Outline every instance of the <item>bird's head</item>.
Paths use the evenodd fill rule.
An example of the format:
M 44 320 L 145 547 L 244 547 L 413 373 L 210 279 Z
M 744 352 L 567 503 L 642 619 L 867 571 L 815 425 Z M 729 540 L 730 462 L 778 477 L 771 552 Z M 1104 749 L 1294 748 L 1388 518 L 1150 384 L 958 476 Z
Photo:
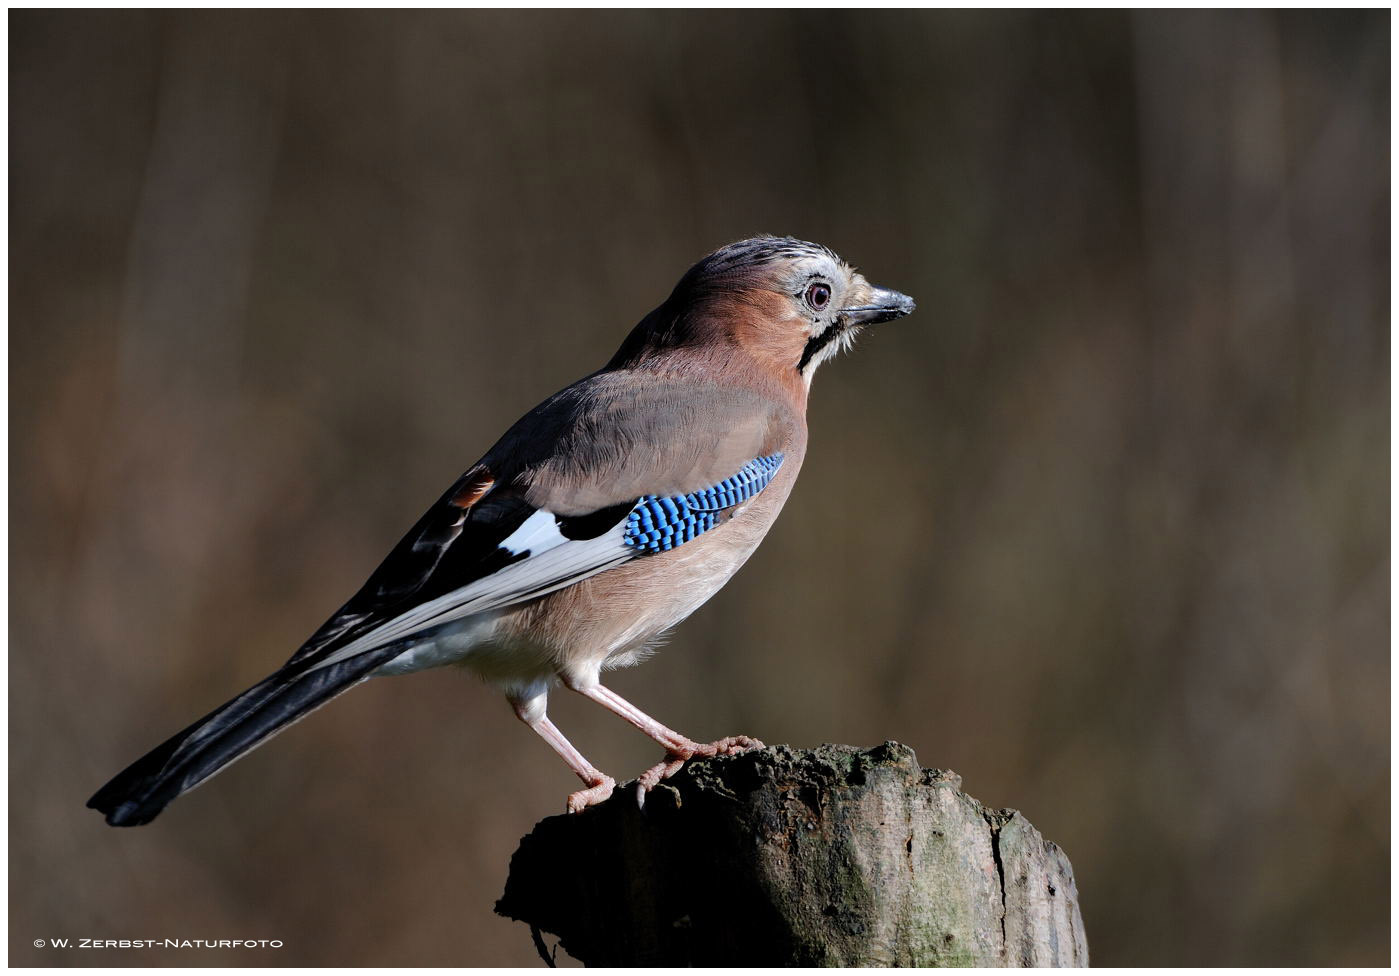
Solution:
M 739 347 L 779 374 L 808 387 L 815 369 L 834 354 L 849 347 L 862 327 L 899 318 L 915 310 L 914 299 L 892 290 L 875 286 L 827 247 L 793 238 L 764 236 L 732 243 L 705 257 L 686 273 L 666 302 L 640 323 L 615 357 L 612 365 L 633 364 L 677 350 Z

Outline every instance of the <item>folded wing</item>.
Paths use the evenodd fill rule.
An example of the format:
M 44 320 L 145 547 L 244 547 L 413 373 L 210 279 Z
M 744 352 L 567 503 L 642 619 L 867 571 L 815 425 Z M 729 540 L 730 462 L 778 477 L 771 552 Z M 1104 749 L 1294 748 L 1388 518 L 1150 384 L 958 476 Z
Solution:
M 432 566 L 414 588 L 393 582 L 397 572 L 389 561 L 375 575 L 381 580 L 372 592 L 412 592 L 415 598 L 407 607 L 400 596 L 394 611 L 365 611 L 347 639 L 338 640 L 334 649 L 304 661 L 309 668 L 329 666 L 391 643 L 396 643 L 454 621 L 533 600 L 624 563 L 674 549 L 722 523 L 770 482 L 782 464 L 781 453 L 753 459 L 727 478 L 685 494 L 649 495 L 581 515 L 566 516 L 530 507 L 517 496 L 494 503 L 487 494 L 457 518 L 452 531 L 430 528 L 422 535 L 439 541 L 408 546 L 408 566 Z M 353 600 L 340 615 L 356 613 Z

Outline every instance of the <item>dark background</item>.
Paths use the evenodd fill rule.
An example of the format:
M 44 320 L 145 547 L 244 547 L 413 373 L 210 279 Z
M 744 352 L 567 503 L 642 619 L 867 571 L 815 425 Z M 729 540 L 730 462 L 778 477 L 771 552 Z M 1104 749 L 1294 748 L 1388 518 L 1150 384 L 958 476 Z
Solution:
M 82 803 L 130 759 L 275 667 L 358 585 L 426 505 L 525 409 L 600 364 L 691 263 L 719 244 L 765 230 L 820 241 L 919 302 L 917 316 L 877 330 L 815 381 L 810 458 L 785 514 L 750 564 L 648 664 L 612 682 L 650 713 L 699 738 L 744 731 L 776 743 L 905 741 L 987 803 L 1017 807 L 1072 857 L 1096 964 L 1386 964 L 1389 878 L 1389 13 L 1162 13 L 162 13 L 10 13 L 10 854 L 12 964 L 537 964 L 527 929 L 491 914 L 517 840 L 577 783 L 492 690 L 450 670 L 367 684 L 177 804 L 151 827 L 114 832 Z M 649 742 L 600 709 L 561 693 L 551 714 L 593 761 L 624 778 L 659 758 Z M 34 938 L 58 938 L 281 938 L 285 948 L 247 952 L 34 950 Z

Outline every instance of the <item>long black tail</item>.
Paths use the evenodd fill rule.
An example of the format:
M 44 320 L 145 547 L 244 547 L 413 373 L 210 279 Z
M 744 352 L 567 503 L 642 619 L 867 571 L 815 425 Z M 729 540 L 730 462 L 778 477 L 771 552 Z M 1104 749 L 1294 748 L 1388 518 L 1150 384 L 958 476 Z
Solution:
M 372 674 L 373 670 L 402 652 L 403 646 L 393 645 L 365 652 L 335 664 L 308 670 L 304 663 L 291 664 L 199 720 L 130 765 L 94 794 L 86 806 L 101 811 L 112 826 L 135 826 L 149 823 L 174 799 L 187 792 L 276 733 Z

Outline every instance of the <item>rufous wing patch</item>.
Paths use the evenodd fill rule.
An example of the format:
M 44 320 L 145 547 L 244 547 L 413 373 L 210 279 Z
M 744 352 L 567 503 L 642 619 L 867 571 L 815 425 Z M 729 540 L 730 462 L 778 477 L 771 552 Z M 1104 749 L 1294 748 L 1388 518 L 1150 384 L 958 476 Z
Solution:
M 495 484 L 495 477 L 483 466 L 478 466 L 467 473 L 463 478 L 459 487 L 450 500 L 450 504 L 464 510 L 469 509 L 483 498 Z

